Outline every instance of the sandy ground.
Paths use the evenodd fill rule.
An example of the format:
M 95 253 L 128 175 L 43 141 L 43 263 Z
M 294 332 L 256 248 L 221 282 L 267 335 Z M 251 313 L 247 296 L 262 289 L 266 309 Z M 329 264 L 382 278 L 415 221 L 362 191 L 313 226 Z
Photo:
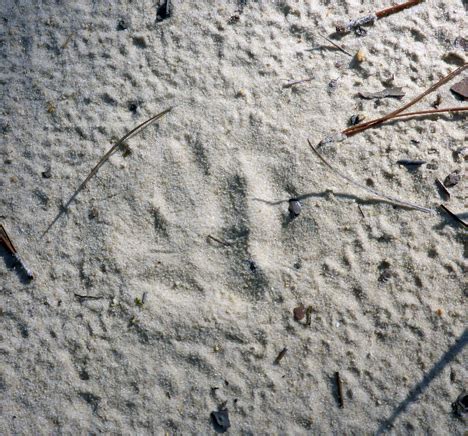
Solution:
M 0 270 L 1 330 L 1 434 L 215 434 L 209 414 L 226 404 L 231 422 L 230 434 L 257 435 L 348 434 L 463 434 L 466 424 L 452 413 L 451 404 L 467 385 L 466 272 L 468 253 L 467 231 L 442 212 L 430 214 L 394 206 L 343 182 L 331 173 L 308 148 L 306 138 L 316 144 L 333 130 L 344 129 L 351 115 L 361 112 L 372 118 L 393 110 L 466 61 L 466 54 L 455 39 L 468 36 L 465 7 L 460 0 L 433 0 L 375 23 L 362 38 L 352 33 L 335 40 L 353 54 L 362 48 L 366 58 L 360 65 L 319 37 L 333 33 L 336 19 L 355 18 L 391 1 L 173 1 L 172 16 L 156 23 L 157 2 L 145 0 L 107 2 L 3 0 L 0 7 L 1 37 L 1 220 L 36 277 L 28 283 L 3 249 Z M 466 115 L 453 115 L 393 123 L 323 147 L 322 154 L 339 169 L 368 186 L 433 209 L 443 201 L 434 181 L 464 167 L 466 161 L 456 153 L 466 142 Z M 114 155 L 44 236 L 40 237 L 78 186 L 113 142 L 139 123 L 170 106 L 176 106 L 164 119 L 129 141 L 131 156 Z M 357 91 L 380 91 L 393 76 L 392 85 L 404 87 L 404 99 L 361 100 Z M 468 206 L 466 179 L 453 188 L 448 206 L 466 219 Z M 312 307 L 311 326 L 293 319 L 292 311 L 300 303 Z M 302 213 L 292 221 L 288 215 L 288 198 L 301 197 Z M 401 158 L 422 159 L 428 163 L 413 171 L 394 163 Z M 447 85 L 441 89 L 442 107 L 460 106 Z M 339 408 L 334 374 L 339 371 L 343 384 L 344 408 Z M 286 80 L 312 78 L 311 82 L 283 89 Z M 278 365 L 272 364 L 284 346 L 289 350 Z M 430 96 L 416 107 L 428 108 L 436 96 Z

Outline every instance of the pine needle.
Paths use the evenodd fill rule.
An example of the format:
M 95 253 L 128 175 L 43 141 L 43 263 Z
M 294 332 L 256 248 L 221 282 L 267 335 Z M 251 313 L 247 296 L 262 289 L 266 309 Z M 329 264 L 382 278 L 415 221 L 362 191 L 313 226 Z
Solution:
M 344 174 L 333 167 L 318 151 L 311 143 L 308 138 L 308 143 L 312 150 L 327 167 L 335 174 L 349 183 L 374 195 L 384 199 L 388 201 L 397 205 L 406 207 L 428 213 L 434 213 L 434 210 L 417 205 L 413 203 L 409 202 L 381 193 L 366 186 L 362 185 L 354 180 L 350 177 Z

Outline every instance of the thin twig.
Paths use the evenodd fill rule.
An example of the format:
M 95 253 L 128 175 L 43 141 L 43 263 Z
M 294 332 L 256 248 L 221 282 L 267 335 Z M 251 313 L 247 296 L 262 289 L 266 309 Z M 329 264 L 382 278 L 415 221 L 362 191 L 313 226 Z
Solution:
M 345 180 L 353 185 L 370 193 L 386 200 L 397 205 L 406 207 L 418 210 L 423 212 L 430 213 L 434 213 L 434 210 L 427 208 L 393 197 L 387 195 L 374 190 L 355 181 L 351 178 L 335 169 L 318 151 L 311 143 L 310 140 L 307 140 L 310 146 L 313 151 L 319 158 L 330 170 L 341 178 Z
M 125 142 L 142 131 L 150 125 L 165 115 L 174 108 L 170 107 L 162 112 L 150 118 L 139 125 L 126 134 L 116 142 L 100 160 L 91 171 L 89 174 L 79 186 L 52 222 L 44 232 L 41 237 L 43 237 L 61 216 L 62 214 L 66 212 L 70 205 L 92 177 L 96 174 L 101 167 Z
M 230 246 L 231 244 L 227 242 L 217 238 L 209 234 L 207 237 L 207 239 L 210 239 L 222 245 L 226 246 Z
M 309 77 L 309 78 L 294 80 L 288 81 L 287 83 L 283 84 L 283 88 L 289 88 L 293 86 L 313 80 L 313 77 Z
M 466 223 L 454 213 L 449 210 L 445 205 L 441 204 L 440 207 L 449 215 L 456 221 L 462 225 L 466 228 L 468 228 L 468 224 Z
M 325 36 L 319 33 L 319 37 L 320 36 L 335 47 L 336 48 L 345 54 L 351 57 L 353 57 L 353 55 L 344 49 L 344 48 L 337 44 L 333 41 Z
M 409 116 L 413 115 L 413 116 L 431 113 L 462 111 L 467 110 L 464 108 L 433 109 L 431 112 L 425 111 L 421 111 L 412 113 L 402 114 L 405 110 L 419 102 L 423 98 L 454 78 L 456 76 L 463 72 L 468 67 L 468 63 L 465 64 L 448 74 L 422 93 L 409 102 L 398 109 L 386 115 L 370 121 L 345 129 L 342 133 L 347 136 L 351 136 L 355 134 L 363 131 L 371 127 L 373 127 L 393 118 Z
M 374 12 L 370 14 L 348 22 L 341 22 L 337 23 L 336 28 L 337 33 L 345 33 L 357 28 L 363 25 L 368 24 L 373 24 L 377 20 L 382 18 L 399 12 L 403 10 L 414 6 L 424 1 L 425 0 L 410 0 L 403 3 L 396 5 L 390 7 L 379 11 Z
M 6 230 L 2 224 L 0 224 L 0 239 L 3 245 L 9 250 L 11 255 L 12 255 L 22 268 L 25 273 L 31 281 L 34 277 L 32 272 L 20 255 L 17 251 L 9 236 L 6 231 Z
M 451 194 L 449 190 L 446 187 L 442 181 L 438 178 L 436 178 L 436 182 L 441 191 L 443 192 L 447 199 L 449 199 L 451 198 Z

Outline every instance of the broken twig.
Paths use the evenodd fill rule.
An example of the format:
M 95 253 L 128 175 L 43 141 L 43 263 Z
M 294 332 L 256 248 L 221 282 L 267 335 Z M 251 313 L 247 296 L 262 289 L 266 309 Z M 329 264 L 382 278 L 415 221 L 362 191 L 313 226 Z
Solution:
M 404 113 L 403 112 L 443 85 L 448 82 L 468 68 L 468 63 L 466 63 L 441 79 L 422 93 L 409 102 L 398 109 L 382 117 L 354 126 L 348 128 L 341 132 L 343 135 L 350 136 L 381 124 L 386 121 L 403 117 L 417 116 L 424 115 L 448 112 L 460 112 L 467 111 L 468 107 L 460 107 L 440 109 L 433 109 L 414 112 Z
M 10 253 L 15 259 L 22 268 L 27 275 L 28 279 L 33 280 L 34 276 L 32 272 L 26 264 L 22 258 L 17 251 L 10 238 L 6 231 L 6 230 L 2 224 L 0 224 L 0 238 L 1 242 Z
M 41 237 L 45 235 L 60 217 L 64 213 L 67 211 L 70 205 L 77 196 L 86 185 L 91 178 L 95 175 L 102 166 L 115 152 L 119 150 L 125 142 L 142 131 L 150 125 L 165 115 L 172 110 L 172 106 L 162 112 L 150 118 L 142 123 L 119 139 L 100 160 L 91 171 L 84 181 L 79 186 L 67 202 L 62 208 L 62 209 L 52 222 L 44 232 Z
M 330 39 L 319 33 L 319 37 L 320 36 L 324 39 L 331 44 L 340 51 L 347 55 L 351 57 L 353 57 L 353 55 L 347 51 L 342 47 Z
M 440 207 L 449 215 L 456 221 L 462 225 L 466 228 L 468 228 L 468 224 L 465 222 L 454 213 L 448 209 L 445 205 L 441 204 Z
M 287 351 L 287 349 L 285 346 L 280 352 L 276 358 L 274 362 L 274 365 L 278 365 L 285 355 Z
M 283 84 L 283 88 L 289 88 L 295 85 L 296 85 L 308 82 L 314 79 L 312 78 L 314 77 L 309 77 L 309 78 L 294 80 L 288 81 L 287 83 Z
M 344 407 L 344 399 L 342 381 L 339 372 L 335 372 L 335 381 L 337 386 L 337 390 L 339 407 L 342 408 Z
M 432 209 L 427 208 L 405 201 L 399 199 L 379 192 L 361 184 L 353 180 L 353 179 L 337 170 L 327 161 L 325 159 L 311 143 L 309 139 L 308 141 L 309 145 L 313 151 L 326 166 L 335 174 L 349 183 L 372 194 L 382 198 L 392 203 L 397 205 L 406 207 L 428 213 L 435 213 Z
M 447 199 L 449 199 L 451 198 L 451 194 L 449 190 L 446 187 L 442 181 L 438 178 L 436 178 L 436 182 L 441 191 L 442 191 Z
M 348 22 L 349 23 L 339 22 L 336 25 L 336 31 L 339 33 L 346 33 L 359 27 L 366 24 L 373 24 L 377 20 L 382 18 L 399 12 L 403 10 L 414 6 L 424 1 L 425 0 L 411 0 L 400 4 L 396 5 L 390 7 L 370 14 Z

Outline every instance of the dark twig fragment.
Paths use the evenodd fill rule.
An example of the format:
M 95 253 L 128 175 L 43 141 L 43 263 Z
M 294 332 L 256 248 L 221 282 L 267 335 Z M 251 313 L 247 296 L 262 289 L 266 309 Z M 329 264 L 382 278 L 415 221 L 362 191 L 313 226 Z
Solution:
M 342 408 L 344 407 L 344 399 L 342 381 L 339 372 L 335 372 L 335 380 L 337 388 L 337 392 L 339 407 Z
M 468 228 L 468 224 L 466 223 L 454 213 L 448 209 L 445 205 L 441 204 L 440 207 L 449 215 L 456 221 L 466 228 Z
M 436 182 L 438 186 L 443 193 L 447 199 L 450 199 L 451 195 L 450 191 L 449 191 L 440 179 L 436 178 Z
M 306 325 L 309 326 L 311 325 L 311 321 L 312 309 L 313 311 L 312 306 L 308 306 L 306 309 Z
M 421 160 L 403 159 L 401 159 L 396 162 L 397 164 L 405 166 L 414 167 L 420 166 L 428 162 Z
M 26 264 L 22 258 L 17 251 L 10 238 L 6 231 L 6 230 L 2 224 L 0 224 L 0 239 L 2 244 L 10 253 L 14 257 L 16 261 L 21 267 L 30 281 L 35 277 L 32 272 Z
M 344 33 L 349 32 L 354 29 L 358 28 L 363 25 L 368 24 L 373 24 L 377 20 L 382 18 L 399 12 L 403 10 L 414 6 L 420 3 L 425 0 L 410 0 L 403 3 L 381 10 L 351 21 L 347 23 L 340 22 L 336 24 L 336 31 L 339 33 Z
M 372 127 L 382 124 L 383 122 L 401 117 L 406 117 L 442 113 L 459 112 L 468 111 L 468 107 L 462 107 L 439 109 L 426 110 L 409 113 L 402 113 L 407 109 L 417 103 L 425 97 L 443 85 L 448 82 L 468 68 L 468 63 L 466 63 L 441 79 L 422 93 L 409 102 L 398 109 L 384 116 L 364 123 L 359 125 L 350 127 L 341 132 L 342 135 L 351 136 Z
M 231 244 L 227 242 L 215 237 L 211 235 L 208 235 L 207 238 L 209 241 L 210 239 L 222 245 L 226 246 L 230 246 Z
M 287 351 L 287 349 L 285 346 L 280 352 L 276 358 L 274 362 L 274 365 L 278 365 L 285 355 Z

